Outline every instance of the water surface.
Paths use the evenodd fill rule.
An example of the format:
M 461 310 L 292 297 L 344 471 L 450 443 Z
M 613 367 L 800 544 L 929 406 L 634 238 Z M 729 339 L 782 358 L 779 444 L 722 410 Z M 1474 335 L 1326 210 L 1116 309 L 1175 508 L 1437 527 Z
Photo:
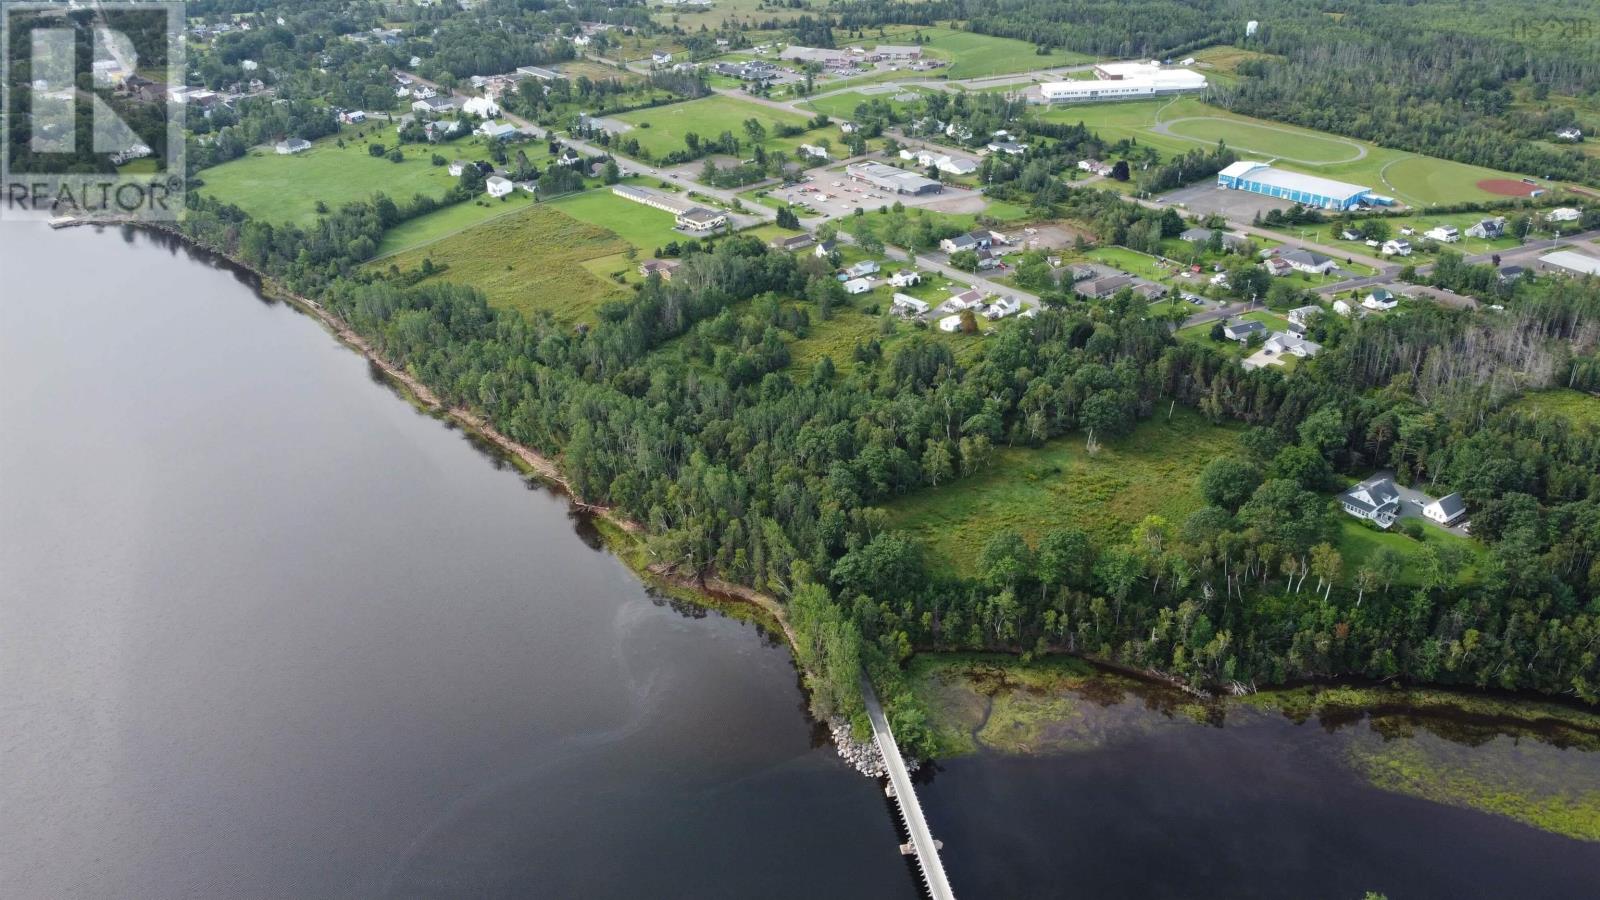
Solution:
M 411 408 L 309 318 L 262 299 L 236 275 L 150 235 L 6 226 L 0 241 L 0 807 L 0 894 L 9 897 L 916 897 L 877 785 L 847 770 L 814 733 L 788 652 L 754 627 L 713 614 L 687 613 L 652 598 L 617 560 L 587 543 L 563 499 L 529 487 L 454 431 Z

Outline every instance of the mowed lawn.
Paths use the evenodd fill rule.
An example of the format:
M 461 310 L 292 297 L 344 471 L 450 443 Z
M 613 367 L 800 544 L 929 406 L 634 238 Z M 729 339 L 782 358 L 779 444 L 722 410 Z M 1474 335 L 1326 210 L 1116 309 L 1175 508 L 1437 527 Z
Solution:
M 1337 511 L 1330 514 L 1338 519 L 1333 544 L 1340 553 L 1342 565 L 1341 580 L 1348 585 L 1354 585 L 1357 571 L 1379 550 L 1386 548 L 1402 559 L 1401 573 L 1394 584 L 1399 587 L 1419 587 L 1421 582 L 1415 561 L 1426 546 L 1439 547 L 1449 544 L 1465 550 L 1467 562 L 1457 576 L 1462 582 L 1469 582 L 1476 577 L 1476 565 L 1486 552 L 1483 545 L 1469 538 L 1459 536 L 1430 523 L 1425 523 L 1422 541 L 1414 540 L 1395 530 L 1383 531 L 1368 527 L 1350 515 Z
M 674 230 L 676 218 L 670 213 L 625 199 L 615 194 L 607 187 L 587 191 L 555 199 L 548 204 L 578 220 L 609 230 L 639 251 L 642 256 L 650 256 L 656 248 L 675 241 L 693 240 Z
M 276 224 L 312 225 L 320 215 L 315 206 L 320 199 L 332 211 L 349 202 L 366 200 L 381 192 L 400 203 L 420 194 L 438 198 L 457 182 L 445 166 L 433 166 L 430 159 L 436 152 L 450 159 L 466 154 L 471 159 L 478 148 L 467 150 L 465 143 L 446 145 L 409 144 L 401 147 L 405 161 L 398 163 L 370 155 L 368 145 L 373 138 L 389 147 L 395 147 L 393 129 L 380 125 L 362 126 L 369 139 L 355 138 L 356 129 L 346 128 L 344 148 L 337 147 L 338 137 L 332 136 L 315 141 L 312 148 L 295 155 L 279 155 L 270 147 L 252 148 L 245 157 L 200 171 L 200 192 L 244 209 L 251 217 Z
M 481 289 L 493 305 L 530 314 L 543 311 L 566 323 L 592 320 L 594 310 L 602 301 L 626 295 L 626 287 L 593 274 L 584 263 L 609 256 L 621 259 L 629 244 L 611 230 L 577 220 L 551 204 L 533 204 L 514 214 L 497 219 L 374 264 L 386 269 L 393 264 L 405 272 L 420 268 L 425 258 L 448 268 L 431 279 L 469 285 Z
M 1174 156 L 1198 147 L 1213 147 L 1220 138 L 1246 159 L 1278 160 L 1281 168 L 1359 184 L 1413 206 L 1502 199 L 1477 187 L 1479 180 L 1521 177 L 1513 174 L 1381 147 L 1367 142 L 1234 114 L 1189 96 L 1181 99 L 1067 105 L 1049 110 L 1041 116 L 1047 121 L 1071 124 L 1082 122 L 1108 140 L 1129 138 Z M 1163 133 L 1157 123 L 1165 123 L 1169 133 Z
M 722 95 L 714 95 L 705 98 L 625 113 L 614 118 L 635 126 L 625 134 L 625 139 L 636 139 L 642 148 L 657 157 L 685 148 L 685 135 L 692 132 L 703 138 L 715 139 L 726 130 L 736 136 L 744 147 L 750 142 L 744 128 L 745 121 L 754 117 L 767 129 L 768 137 L 762 144 L 771 150 L 780 144 L 791 146 L 801 141 L 774 138 L 773 133 L 779 123 L 803 127 L 807 122 L 806 116 Z
M 505 198 L 491 199 L 485 195 L 470 201 L 455 204 L 400 224 L 386 231 L 380 244 L 377 259 L 431 243 L 491 220 L 514 213 L 534 201 L 532 195 L 519 189 Z
M 1057 49 L 1045 55 L 1037 55 L 1035 45 L 1025 41 L 987 35 L 944 27 L 888 26 L 881 36 L 874 31 L 871 37 L 853 42 L 857 46 L 871 47 L 880 44 L 907 44 L 920 34 L 925 53 L 948 60 L 951 64 L 944 68 L 914 75 L 947 76 L 951 79 L 967 79 L 1090 62 L 1095 58 L 1083 54 Z
M 896 500 L 887 507 L 891 527 L 911 532 L 927 544 L 934 567 L 967 575 L 989 537 L 1001 530 L 1014 528 L 1035 544 L 1051 529 L 1069 526 L 1085 529 L 1104 545 L 1124 541 L 1130 529 L 1147 515 L 1158 514 L 1177 526 L 1204 503 L 1195 486 L 1199 473 L 1211 460 L 1238 452 L 1237 441 L 1242 429 L 1233 425 L 1211 426 L 1195 411 L 1178 407 L 1169 421 L 1163 413 L 1139 425 L 1126 437 L 1103 442 L 1098 454 L 1088 454 L 1085 435 L 1079 431 L 1036 448 L 1000 448 L 990 466 L 981 473 Z

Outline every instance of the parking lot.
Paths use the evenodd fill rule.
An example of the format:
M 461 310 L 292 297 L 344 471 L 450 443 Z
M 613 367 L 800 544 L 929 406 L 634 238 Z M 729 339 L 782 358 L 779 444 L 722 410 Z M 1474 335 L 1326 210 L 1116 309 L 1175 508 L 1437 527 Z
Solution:
M 808 210 L 808 214 L 833 218 L 849 214 L 856 208 L 872 210 L 898 202 L 907 207 L 924 207 L 948 211 L 948 207 L 954 204 L 981 203 L 981 195 L 968 189 L 946 186 L 941 193 L 922 195 L 903 195 L 890 193 L 866 184 L 853 181 L 841 172 L 818 172 L 797 183 L 768 189 L 768 197 Z
M 1248 222 L 1258 213 L 1264 214 L 1272 209 L 1287 210 L 1293 206 L 1291 202 L 1245 191 L 1217 189 L 1214 179 L 1164 194 L 1157 198 L 1158 202 L 1181 206 L 1187 213 L 1205 215 L 1220 215 L 1233 220 Z

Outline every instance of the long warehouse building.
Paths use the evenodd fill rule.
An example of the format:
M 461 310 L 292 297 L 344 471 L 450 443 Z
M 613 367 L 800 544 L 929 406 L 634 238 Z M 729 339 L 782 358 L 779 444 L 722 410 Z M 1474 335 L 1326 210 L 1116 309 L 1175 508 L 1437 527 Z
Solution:
M 878 162 L 862 162 L 848 165 L 845 170 L 852 179 L 872 185 L 878 188 L 896 193 L 916 195 L 943 191 L 941 183 L 917 174 Z
M 1248 191 L 1316 208 L 1346 210 L 1367 206 L 1388 206 L 1394 203 L 1393 199 L 1375 194 L 1367 187 L 1280 169 L 1258 162 L 1238 161 L 1220 171 L 1216 180 L 1219 188 Z
M 1208 81 L 1201 73 L 1185 68 L 1165 68 L 1156 63 L 1136 63 L 1107 63 L 1094 67 L 1095 79 L 1048 82 L 1040 85 L 1039 96 L 1046 103 L 1082 102 L 1125 99 L 1204 90 Z

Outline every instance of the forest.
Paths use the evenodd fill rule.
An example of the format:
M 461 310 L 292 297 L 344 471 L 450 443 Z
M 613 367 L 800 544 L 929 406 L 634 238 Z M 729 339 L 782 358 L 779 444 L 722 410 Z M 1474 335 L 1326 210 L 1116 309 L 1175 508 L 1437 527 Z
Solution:
M 1273 370 L 1252 372 L 1202 344 L 1174 342 L 1166 324 L 1126 294 L 1100 306 L 1071 302 L 990 336 L 973 356 L 958 362 L 946 344 L 914 337 L 882 361 L 845 371 L 826 358 L 802 379 L 789 375 L 783 337 L 828 314 L 830 272 L 815 259 L 772 252 L 756 239 L 735 237 L 688 256 L 669 284 L 652 278 L 630 299 L 604 306 L 597 326 L 578 330 L 491 309 L 473 289 L 378 276 L 356 269 L 388 221 L 406 212 L 354 203 L 307 230 L 249 221 L 234 209 L 196 198 L 186 232 L 321 301 L 450 402 L 481 411 L 513 438 L 559 459 L 577 494 L 645 524 L 653 556 L 685 573 L 716 574 L 796 603 L 819 713 L 852 712 L 858 702 L 843 671 L 865 659 L 889 686 L 900 662 L 917 649 L 1075 651 L 1223 686 L 1342 674 L 1544 691 L 1600 700 L 1600 434 L 1501 408 L 1514 391 L 1594 377 L 1600 303 L 1589 287 L 1556 287 L 1500 317 L 1428 309 L 1315 335 L 1333 345 L 1316 364 L 1288 378 Z M 933 576 L 916 541 L 887 529 L 881 504 L 909 491 L 956 489 L 1002 446 L 1030 446 L 1089 427 L 1109 440 L 1173 402 L 1250 427 L 1240 456 L 1202 482 L 1207 506 L 1184 522 L 1145 521 L 1120 544 L 1065 530 L 1030 546 L 1013 533 L 992 536 L 976 578 Z M 1438 552 L 1402 585 L 1392 559 L 1345 565 L 1331 545 L 1329 496 L 1341 473 L 1363 473 L 1376 465 L 1463 491 L 1487 551 L 1465 578 L 1464 560 Z M 1079 191 L 1066 211 L 1108 236 L 1162 229 L 1164 216 L 1105 193 Z

